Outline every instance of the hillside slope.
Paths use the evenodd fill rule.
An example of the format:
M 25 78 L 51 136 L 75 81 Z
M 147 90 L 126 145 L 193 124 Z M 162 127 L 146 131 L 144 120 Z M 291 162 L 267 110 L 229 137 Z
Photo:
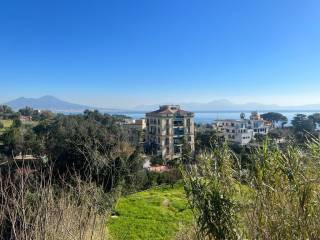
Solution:
M 117 216 L 110 219 L 108 226 L 108 230 L 113 240 L 138 239 L 157 239 L 161 240 L 168 239 L 172 239 L 180 227 L 190 224 L 192 220 L 192 212 L 187 206 L 187 200 L 182 186 L 176 186 L 173 188 L 169 186 L 154 188 L 149 190 L 137 193 L 121 198 L 116 207 Z

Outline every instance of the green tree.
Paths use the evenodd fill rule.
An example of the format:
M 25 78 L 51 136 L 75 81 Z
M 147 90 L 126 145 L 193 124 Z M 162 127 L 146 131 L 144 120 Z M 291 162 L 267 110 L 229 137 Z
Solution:
M 50 111 L 41 111 L 39 118 L 40 121 L 42 121 L 46 120 L 51 119 L 55 116 L 54 113 L 53 113 Z
M 302 114 L 297 114 L 292 121 L 292 123 L 293 127 L 296 132 L 307 132 L 312 133 L 315 129 L 314 123 L 312 119 L 308 118 L 306 115 Z
M 22 123 L 20 119 L 14 119 L 13 121 L 12 128 L 20 128 L 22 125 Z
M 282 113 L 273 112 L 270 112 L 266 113 L 261 115 L 261 116 L 264 120 L 272 122 L 273 124 L 277 124 L 277 123 L 281 122 L 282 126 L 283 127 L 288 121 L 287 117 L 281 114 Z
M 0 114 L 12 114 L 13 112 L 13 110 L 7 105 L 0 105 Z
M 255 139 L 258 143 L 263 143 L 265 141 L 266 137 L 267 136 L 259 133 L 257 133 L 257 135 L 256 133 L 254 137 Z
M 311 120 L 312 120 L 315 126 L 315 127 L 320 124 L 320 113 L 315 113 L 307 117 L 310 119 Z
M 32 116 L 33 112 L 34 112 L 33 108 L 26 106 L 25 108 L 19 109 L 19 112 L 22 114 L 20 115 L 27 116 Z
M 0 119 L 14 119 L 17 115 L 9 106 L 5 105 L 0 105 Z
M 47 135 L 46 146 L 47 151 L 56 165 L 56 170 L 62 173 L 71 168 L 83 175 L 89 174 L 89 172 L 95 176 L 95 180 L 109 189 L 110 189 L 124 181 L 128 173 L 128 169 L 132 160 L 137 158 L 130 157 L 135 153 L 135 149 L 131 147 L 124 137 L 120 128 L 112 123 L 105 122 L 105 116 L 97 112 L 89 112 L 85 115 L 69 116 L 59 116 L 53 121 L 49 121 L 47 126 L 43 126 L 37 130 Z
M 214 130 L 210 129 L 205 129 L 207 130 L 196 132 L 195 137 L 195 148 L 197 153 L 198 153 L 203 150 L 207 149 L 211 149 L 217 144 L 218 138 L 217 134 Z

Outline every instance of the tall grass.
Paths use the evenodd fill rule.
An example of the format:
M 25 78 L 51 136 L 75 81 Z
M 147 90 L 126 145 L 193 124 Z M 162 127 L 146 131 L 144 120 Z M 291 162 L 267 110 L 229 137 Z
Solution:
M 320 235 L 320 229 L 318 225 L 320 221 L 320 157 L 319 153 L 320 147 L 318 140 L 310 139 L 303 148 L 291 145 L 281 152 L 279 149 L 270 149 L 267 143 L 262 147 L 255 151 L 252 157 L 253 162 L 251 172 L 251 176 L 248 177 L 248 185 L 255 193 L 251 200 L 252 202 L 248 211 L 246 211 L 246 220 L 250 235 L 254 238 L 267 239 L 319 239 Z
M 212 151 L 202 153 L 199 157 L 199 164 L 183 170 L 186 190 L 190 204 L 194 211 L 197 229 L 197 239 L 320 239 L 320 229 L 318 225 L 320 221 L 320 140 L 312 139 L 307 141 L 303 147 L 290 144 L 284 150 L 269 145 L 268 141 L 250 153 L 251 163 L 247 169 L 242 169 L 241 165 L 236 157 L 228 147 L 224 145 Z
M 85 182 L 76 176 L 70 181 L 59 180 L 59 184 L 53 183 L 52 171 L 49 169 L 32 172 L 28 168 L 24 168 L 18 172 L 11 169 L 7 173 L 0 172 L 0 239 L 30 240 L 31 239 L 38 240 L 42 239 L 55 240 L 66 240 L 77 239 L 81 240 L 96 239 L 106 239 L 106 219 L 112 204 L 111 197 L 105 194 L 103 190 L 92 182 L 88 181 Z

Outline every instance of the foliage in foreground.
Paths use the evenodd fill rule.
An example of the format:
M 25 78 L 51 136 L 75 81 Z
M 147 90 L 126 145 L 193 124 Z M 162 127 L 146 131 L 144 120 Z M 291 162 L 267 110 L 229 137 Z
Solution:
M 226 145 L 209 152 L 204 152 L 200 157 L 200 165 L 183 170 L 187 195 L 194 212 L 197 224 L 197 239 L 318 239 L 320 235 L 320 230 L 318 226 L 320 219 L 320 142 L 314 139 L 307 142 L 303 148 L 288 146 L 285 150 L 269 147 L 267 140 L 264 145 L 253 151 L 250 157 L 251 164 L 244 170 L 235 155 Z
M 45 171 L 35 174 L 11 174 L 1 175 L 0 180 L 0 239 L 17 240 L 27 240 L 31 239 L 38 240 L 42 239 L 55 240 L 65 240 L 80 239 L 78 240 L 106 239 L 106 221 L 108 213 L 111 208 L 113 196 L 112 193 L 106 194 L 101 187 L 96 186 L 94 182 L 83 182 L 80 178 L 75 176 L 72 183 L 65 182 L 57 188 L 53 182 L 49 172 Z

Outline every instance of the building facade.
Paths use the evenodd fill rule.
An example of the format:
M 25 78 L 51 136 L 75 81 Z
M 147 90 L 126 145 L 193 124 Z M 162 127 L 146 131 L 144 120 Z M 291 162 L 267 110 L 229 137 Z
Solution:
M 165 106 L 160 106 L 159 110 L 152 112 L 146 113 L 146 141 L 145 145 L 148 152 L 153 155 L 161 156 L 163 160 L 168 161 L 176 159 L 181 158 L 182 154 L 183 145 L 188 144 L 189 148 L 192 153 L 194 152 L 194 113 L 185 111 L 181 109 L 179 105 L 163 105 Z
M 264 135 L 268 134 L 271 125 L 268 121 L 263 120 L 257 112 L 252 112 L 250 118 L 246 119 L 244 114 L 241 114 L 240 119 L 236 120 L 232 119 L 221 120 L 217 120 L 215 124 L 216 131 L 217 131 L 219 136 L 228 141 L 236 143 L 241 145 L 245 145 L 255 138 L 256 134 L 260 134 Z
M 127 135 L 128 139 L 129 142 L 134 146 L 143 146 L 143 145 L 145 141 L 145 135 L 146 123 L 145 119 L 139 119 L 135 120 L 131 120 L 124 123 L 122 125 Z

